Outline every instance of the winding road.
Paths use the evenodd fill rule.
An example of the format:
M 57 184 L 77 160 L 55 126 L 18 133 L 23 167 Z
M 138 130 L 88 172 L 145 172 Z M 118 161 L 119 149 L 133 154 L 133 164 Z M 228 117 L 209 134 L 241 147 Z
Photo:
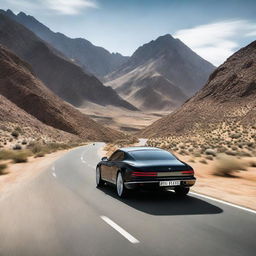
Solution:
M 16 191 L 0 201 L 0 256 L 39 256 L 43 255 L 58 256 L 72 256 L 83 255 L 87 256 L 146 255 L 164 255 L 181 256 L 186 255 L 243 256 L 256 255 L 256 214 L 193 194 L 184 199 L 177 199 L 172 192 L 164 193 L 132 193 L 128 199 L 123 200 L 117 199 L 114 188 L 106 186 L 102 189 L 95 188 L 95 167 L 100 157 L 97 153 L 104 143 L 97 143 L 72 150 L 59 159 L 29 183 L 15 190 Z

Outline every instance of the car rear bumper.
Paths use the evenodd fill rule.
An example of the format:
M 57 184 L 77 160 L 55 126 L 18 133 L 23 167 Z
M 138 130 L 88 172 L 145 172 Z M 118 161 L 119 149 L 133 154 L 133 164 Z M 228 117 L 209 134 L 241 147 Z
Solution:
M 124 182 L 126 188 L 131 189 L 137 188 L 139 187 L 152 188 L 150 187 L 155 188 L 159 187 L 159 188 L 163 188 L 165 187 L 160 187 L 160 183 L 161 180 L 138 180 L 134 181 L 128 181 Z M 196 178 L 184 179 L 180 179 L 178 178 L 174 180 L 179 180 L 180 182 L 180 186 L 185 187 L 190 187 L 194 185 L 196 181 Z M 173 180 L 175 179 L 171 179 L 169 180 Z M 165 178 L 164 180 L 166 180 Z

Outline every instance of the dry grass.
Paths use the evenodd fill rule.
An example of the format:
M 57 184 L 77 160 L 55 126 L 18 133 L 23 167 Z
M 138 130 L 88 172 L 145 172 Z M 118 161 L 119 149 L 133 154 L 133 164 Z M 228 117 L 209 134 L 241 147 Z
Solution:
M 28 157 L 32 155 L 32 152 L 29 150 L 17 150 L 19 151 L 13 150 L 1 150 L 0 153 L 0 160 L 12 160 L 14 163 L 18 163 L 27 162 Z
M 71 144 L 73 143 L 68 144 L 64 143 L 57 143 L 55 142 L 47 143 L 31 142 L 27 147 L 34 155 L 36 157 L 42 157 L 47 154 L 55 152 L 59 150 L 69 149 L 81 145 L 77 143 Z
M 249 129 L 243 126 L 238 123 L 224 123 L 217 125 L 212 125 L 211 129 L 207 131 L 203 130 L 198 130 L 196 134 L 191 134 L 191 136 L 175 136 L 155 138 L 152 138 L 147 141 L 148 146 L 158 147 L 177 153 L 181 155 L 188 155 L 192 157 L 200 157 L 203 159 L 212 161 L 212 160 L 216 159 L 217 154 L 224 153 L 238 158 L 241 157 L 249 157 L 256 156 L 256 129 Z
M 244 161 L 235 157 L 224 154 L 219 154 L 221 155 L 218 155 L 215 165 L 214 171 L 214 175 L 227 177 L 231 177 L 234 176 L 234 173 L 240 171 L 246 171 L 247 169 L 247 163 Z
M 6 174 L 6 173 L 5 169 L 7 168 L 7 164 L 0 164 L 0 175 L 2 175 Z
M 26 149 L 16 150 L 6 150 L 4 149 L 0 150 L 0 161 L 8 160 L 12 160 L 13 163 L 23 163 L 28 161 L 28 157 L 32 156 L 37 157 L 42 157 L 46 155 L 60 150 L 68 149 L 81 145 L 79 144 L 75 144 L 55 143 L 46 143 L 32 142 L 26 146 Z

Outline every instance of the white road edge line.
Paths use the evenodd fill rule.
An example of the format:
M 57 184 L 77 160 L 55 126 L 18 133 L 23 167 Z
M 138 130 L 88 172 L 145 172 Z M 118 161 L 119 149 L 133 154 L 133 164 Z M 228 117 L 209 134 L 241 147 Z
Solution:
M 218 199 L 212 197 L 197 193 L 193 192 L 189 192 L 189 194 L 195 195 L 203 198 L 209 199 L 213 201 L 215 201 L 219 203 L 226 204 L 226 205 L 234 207 L 248 212 L 256 214 L 256 211 L 248 208 L 233 204 L 222 200 Z
M 105 216 L 100 216 L 101 218 L 102 219 L 113 228 L 117 231 L 129 241 L 134 244 L 139 243 L 140 243 L 139 240 L 138 240 L 126 231 L 121 227 L 114 222 L 112 220 Z
M 82 163 L 86 163 L 86 162 L 83 157 L 85 152 L 83 152 L 80 158 Z

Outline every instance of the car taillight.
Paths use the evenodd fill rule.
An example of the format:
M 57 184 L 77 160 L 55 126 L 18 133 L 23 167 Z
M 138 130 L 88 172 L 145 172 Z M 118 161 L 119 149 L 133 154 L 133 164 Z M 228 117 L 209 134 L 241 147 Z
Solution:
M 181 171 L 182 174 L 194 174 L 194 170 L 189 170 L 187 171 Z
M 157 172 L 132 172 L 132 174 L 131 175 L 135 177 L 148 177 L 157 176 Z

